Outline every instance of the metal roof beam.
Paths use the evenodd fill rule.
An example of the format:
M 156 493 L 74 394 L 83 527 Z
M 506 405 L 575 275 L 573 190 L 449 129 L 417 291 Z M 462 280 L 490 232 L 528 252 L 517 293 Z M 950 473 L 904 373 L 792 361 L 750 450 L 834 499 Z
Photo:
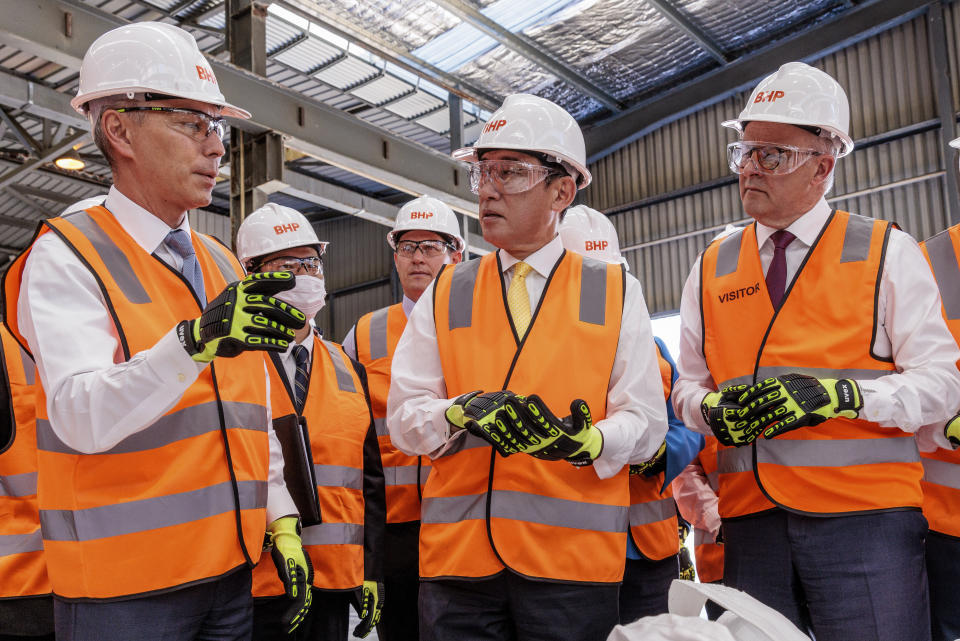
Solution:
M 39 153 L 42 147 L 25 129 L 7 109 L 0 108 L 0 118 L 13 135 L 20 143 L 31 155 Z
M 36 221 L 0 214 L 0 224 L 3 224 L 24 229 L 34 229 L 39 221 L 45 218 L 49 218 L 56 215 L 45 210 L 38 204 L 8 187 L 0 189 L 4 195 L 17 201 L 26 206 L 39 215 L 39 217 Z
M 668 0 L 647 0 L 648 4 L 652 5 L 665 17 L 712 56 L 716 61 L 723 65 L 727 64 L 730 60 L 718 44 L 690 19 L 684 15 Z
M 855 7 L 812 29 L 804 31 L 756 50 L 719 69 L 707 72 L 694 79 L 632 106 L 624 112 L 592 124 L 585 132 L 588 162 L 592 163 L 661 127 L 755 85 L 758 79 L 775 70 L 783 63 L 795 60 L 812 61 L 914 18 L 926 10 L 929 0 L 866 0 Z
M 549 71 L 568 84 L 585 94 L 593 98 L 615 112 L 624 111 L 624 104 L 606 91 L 597 86 L 579 72 L 554 57 L 542 52 L 541 46 L 520 34 L 514 34 L 476 9 L 461 0 L 430 0 L 435 4 L 442 7 L 512 50 Z
M 49 148 L 44 150 L 35 158 L 31 158 L 21 165 L 7 172 L 0 177 L 0 187 L 6 186 L 19 177 L 32 170 L 39 167 L 45 163 L 54 160 L 62 153 L 84 138 L 88 138 L 89 134 L 85 131 L 75 132 L 75 133 Z
M 466 173 L 461 165 L 446 155 L 398 136 L 339 110 L 302 95 L 293 90 L 224 62 L 213 59 L 209 62 L 214 69 L 221 89 L 225 95 L 253 113 L 253 119 L 238 124 L 244 129 L 253 132 L 273 130 L 286 136 L 286 146 L 377 182 L 411 194 L 438 193 L 453 207 L 473 217 L 477 216 L 476 198 L 470 191 Z M 0 23 L 0 42 L 76 70 L 87 48 L 100 34 L 127 22 L 76 0 L 50 0 L 40 3 L 24 3 L 18 0 L 0 0 L 0 12 L 19 16 L 15 26 L 9 21 Z M 66 36 L 63 29 L 65 12 L 72 13 L 72 36 Z

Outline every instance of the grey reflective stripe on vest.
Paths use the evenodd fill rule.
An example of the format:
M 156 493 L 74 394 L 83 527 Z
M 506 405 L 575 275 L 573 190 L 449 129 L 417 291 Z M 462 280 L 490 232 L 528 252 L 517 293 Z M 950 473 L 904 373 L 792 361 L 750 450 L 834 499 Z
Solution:
M 335 345 L 325 340 L 322 341 L 330 356 L 335 370 L 338 387 L 340 391 L 344 392 L 357 393 L 353 378 L 347 370 L 343 359 L 339 351 Z
M 694 532 L 694 545 L 697 546 L 705 544 L 716 544 L 716 536 L 704 530 L 695 527 Z
M 34 362 L 28 353 L 21 347 L 19 347 L 21 361 L 23 365 L 25 380 L 27 385 L 33 385 L 35 382 L 36 370 Z
M 449 448 L 434 458 L 440 458 L 450 456 L 464 450 L 487 447 L 491 447 L 487 442 L 480 438 L 463 430 L 464 436 L 455 438 L 457 439 Z
M 845 378 L 857 380 L 875 380 L 895 372 L 884 370 L 856 369 L 838 369 L 791 366 L 762 366 L 757 369 L 757 382 L 791 373 L 797 373 L 820 378 L 831 378 L 836 379 Z M 752 385 L 754 379 L 752 375 L 745 375 L 724 381 L 718 385 L 718 389 L 724 389 L 725 387 L 742 384 Z
M 795 467 L 841 467 L 857 465 L 897 463 L 915 463 L 921 461 L 914 436 L 870 439 L 790 440 L 786 439 L 756 440 L 758 464 L 774 464 Z
M 715 492 L 717 492 L 719 487 L 718 471 L 716 470 L 706 475 L 707 481 L 709 485 L 713 490 Z
M 421 462 L 420 469 L 420 486 L 425 485 L 429 477 L 431 470 L 431 466 L 425 462 Z M 427 461 L 428 460 L 425 456 L 422 461 Z
M 175 442 L 212 432 L 219 432 L 220 426 L 219 415 L 216 402 L 208 402 L 184 408 L 173 413 L 161 417 L 147 428 L 124 439 L 114 447 L 102 453 L 119 454 L 145 451 L 165 446 Z M 256 404 L 237 402 L 222 402 L 224 413 L 224 422 L 226 429 L 243 429 L 265 432 L 267 428 L 267 411 L 265 407 Z M 37 419 L 37 446 L 39 450 L 67 454 L 82 454 L 61 441 L 54 432 L 48 420 Z
M 32 496 L 37 493 L 37 472 L 30 472 L 21 474 L 4 476 L 0 477 L 0 496 L 15 497 L 23 497 Z
M 417 484 L 418 472 L 418 465 L 406 465 L 404 466 L 384 466 L 383 470 L 386 486 L 396 486 L 413 485 Z
M 340 544 L 363 545 L 363 528 L 362 524 L 342 523 L 322 523 L 317 525 L 307 527 L 303 529 L 301 540 L 304 545 L 336 545 Z
M 374 425 L 377 436 L 385 436 L 389 435 L 389 433 L 386 425 L 385 418 L 374 418 Z
M 718 449 L 718 474 L 740 473 L 753 470 L 753 463 L 752 448 L 748 446 L 741 447 Z
M 387 357 L 388 351 L 387 330 L 389 311 L 390 308 L 383 308 L 372 312 L 369 327 L 369 340 L 370 338 L 369 351 L 371 360 L 375 360 Z
M 59 541 L 87 541 L 185 524 L 224 513 L 233 513 L 235 504 L 232 483 L 226 482 L 192 491 L 79 510 L 40 510 L 40 519 L 44 539 Z M 242 481 L 237 483 L 241 510 L 265 508 L 267 496 L 267 483 L 259 481 Z
M 215 263 L 219 269 L 226 283 L 230 283 L 238 280 L 238 276 L 231 259 L 227 254 L 225 248 L 216 241 L 201 234 L 196 234 L 211 255 Z
M 124 295 L 132 304 L 144 304 L 152 302 L 150 298 L 133 269 L 128 259 L 122 251 L 92 217 L 84 211 L 80 211 L 65 218 L 72 224 L 86 237 L 96 250 L 111 276 L 120 288 Z
M 314 464 L 314 471 L 316 478 L 317 485 L 320 487 L 342 487 L 352 489 L 362 489 L 363 475 L 362 470 L 346 466 L 326 465 Z
M 848 217 L 844 238 L 844 243 L 840 259 L 840 263 L 865 261 L 869 257 L 871 240 L 875 220 L 852 214 Z
M 460 264 L 455 267 L 450 285 L 449 307 L 448 311 L 449 323 L 449 329 L 470 327 L 472 323 L 472 307 L 474 290 L 480 266 L 481 259 L 477 258 Z
M 582 258 L 579 321 L 599 325 L 605 325 L 605 309 L 607 289 L 606 282 L 608 267 L 606 263 L 586 257 Z
M 664 521 L 673 518 L 677 516 L 677 509 L 675 501 L 672 497 L 668 497 L 660 499 L 631 505 L 629 509 L 629 520 L 630 526 L 641 526 Z
M 27 534 L 7 535 L 0 535 L 0 557 L 39 551 L 43 551 L 43 542 L 40 530 L 38 528 L 35 532 Z
M 953 463 L 935 459 L 923 458 L 921 460 L 924 470 L 923 480 L 929 483 L 955 489 L 960 491 L 960 464 Z
M 743 234 L 743 229 L 731 234 L 727 237 L 721 240 L 717 252 L 717 257 L 715 273 L 715 277 L 719 277 L 727 275 L 737 270 Z
M 514 520 L 551 526 L 606 532 L 626 532 L 629 507 L 587 503 L 508 490 L 493 490 L 490 517 Z M 482 494 L 453 497 L 428 497 L 423 500 L 422 523 L 454 523 L 466 520 L 486 518 L 486 493 Z
M 926 241 L 925 245 L 940 293 L 947 320 L 960 320 L 960 266 L 949 231 L 944 231 Z

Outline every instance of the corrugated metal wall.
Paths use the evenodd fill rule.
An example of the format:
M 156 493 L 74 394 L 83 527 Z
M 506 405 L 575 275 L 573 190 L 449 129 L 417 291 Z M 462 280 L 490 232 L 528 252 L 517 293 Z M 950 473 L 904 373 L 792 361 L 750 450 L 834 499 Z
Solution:
M 591 165 L 595 183 L 584 194 L 588 205 L 610 213 L 634 274 L 641 280 L 651 313 L 678 309 L 683 283 L 696 256 L 724 224 L 744 220 L 737 185 L 726 165 L 725 146 L 736 134 L 718 123 L 738 115 L 749 95 L 743 92 L 657 130 Z M 855 140 L 884 138 L 889 132 L 918 125 L 909 135 L 858 149 L 837 164 L 835 188 L 828 196 L 834 206 L 898 222 L 904 230 L 923 240 L 947 226 L 944 165 L 937 119 L 936 97 L 932 79 L 926 16 L 922 16 L 812 63 L 835 77 L 847 91 L 851 105 L 851 134 Z M 957 36 L 960 30 L 960 9 L 955 3 L 944 8 L 955 110 L 960 89 Z

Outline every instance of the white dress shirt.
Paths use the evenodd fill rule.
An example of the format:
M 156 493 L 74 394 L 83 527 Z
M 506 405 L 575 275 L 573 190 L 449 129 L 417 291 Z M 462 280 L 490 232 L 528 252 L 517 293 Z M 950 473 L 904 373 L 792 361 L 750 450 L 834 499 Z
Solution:
M 314 334 L 313 329 L 315 325 L 314 319 L 309 319 L 308 322 L 311 328 L 311 332 L 306 336 L 302 342 L 291 341 L 286 350 L 280 354 L 280 359 L 284 370 L 284 374 L 288 383 L 293 386 L 295 380 L 296 368 L 296 360 L 293 354 L 293 350 L 294 346 L 298 345 L 306 348 L 310 358 L 308 362 L 312 365 L 314 341 Z M 270 366 L 273 366 L 271 362 Z
M 150 348 L 123 360 L 120 338 L 93 274 L 55 233 L 46 233 L 36 240 L 24 268 L 17 311 L 20 328 L 34 356 L 43 387 L 47 394 L 47 410 L 51 426 L 59 439 L 74 450 L 90 454 L 106 452 L 126 438 L 146 428 L 172 408 L 207 365 L 195 361 L 185 352 L 173 327 Z M 179 271 L 184 260 L 162 243 L 171 229 L 168 225 L 111 187 L 104 205 L 140 246 Z M 297 512 L 284 483 L 282 454 L 272 426 L 268 431 L 270 463 L 267 510 L 268 523 L 278 517 Z M 186 214 L 179 227 L 189 233 L 189 222 Z M 269 377 L 265 371 L 269 417 Z
M 595 423 L 604 438 L 603 450 L 592 466 L 600 478 L 613 477 L 626 463 L 639 463 L 653 456 L 664 439 L 667 426 L 662 386 L 649 317 L 639 282 L 628 273 L 620 335 L 608 389 L 606 418 Z M 451 404 L 447 394 L 438 347 L 433 311 L 433 283 L 416 302 L 394 356 L 391 373 L 392 380 L 387 405 L 387 425 L 394 445 L 409 454 L 439 455 L 466 432 L 461 430 L 452 435 L 444 413 Z M 533 268 L 525 280 L 531 310 L 535 310 L 541 298 L 547 278 L 562 254 L 563 248 L 559 236 L 523 260 Z M 501 249 L 499 253 L 505 285 L 509 286 L 517 259 Z M 530 393 L 534 390 L 517 390 L 522 393 Z
M 897 371 L 874 380 L 857 380 L 864 397 L 860 418 L 913 433 L 926 424 L 941 423 L 955 412 L 960 392 L 960 373 L 955 365 L 960 353 L 941 316 L 939 292 L 928 264 L 915 240 L 904 232 L 894 229 L 890 235 L 881 278 L 878 306 L 879 325 L 873 348 L 876 355 L 894 359 Z M 701 312 L 699 302 L 700 259 L 698 257 L 684 286 L 681 303 L 681 331 L 678 364 L 679 379 L 674 388 L 674 408 L 686 426 L 706 434 L 712 433 L 701 416 L 700 405 L 704 395 L 717 389 L 702 352 Z M 822 198 L 813 208 L 786 228 L 797 237 L 785 250 L 787 283 L 792 282 L 801 263 L 829 217 L 832 208 Z M 772 261 L 773 244 L 769 237 L 777 230 L 757 223 L 757 239 L 764 274 Z M 824 295 L 843 296 L 842 286 L 834 283 L 823 283 Z
M 356 330 L 356 323 L 348 332 L 342 344 L 344 351 L 353 359 L 358 361 L 355 332 Z M 408 319 L 416 303 L 416 302 L 409 298 L 404 294 L 402 301 L 402 309 L 406 318 Z

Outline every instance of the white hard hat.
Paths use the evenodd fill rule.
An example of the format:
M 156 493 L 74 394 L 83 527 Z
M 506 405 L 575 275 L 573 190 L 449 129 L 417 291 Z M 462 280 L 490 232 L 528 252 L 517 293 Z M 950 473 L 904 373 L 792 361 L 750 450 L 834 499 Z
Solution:
M 616 228 L 605 214 L 584 205 L 577 205 L 567 209 L 559 228 L 560 238 L 565 249 L 609 263 L 623 263 L 629 271 L 629 265 L 620 252 L 619 243 Z
M 790 62 L 781 66 L 778 71 L 766 77 L 753 91 L 746 106 L 737 119 L 722 122 L 723 126 L 733 128 L 742 133 L 747 123 L 751 121 L 762 121 L 818 128 L 841 143 L 841 148 L 838 157 L 843 157 L 853 151 L 854 143 L 849 134 L 849 105 L 846 93 L 836 80 L 824 72 L 801 62 Z
M 243 119 L 250 118 L 250 113 L 226 102 L 219 88 L 212 69 L 190 33 L 173 25 L 156 22 L 138 22 L 116 28 L 100 36 L 87 50 L 81 65 L 78 93 L 71 101 L 71 106 L 82 114 L 86 114 L 85 104 L 94 99 L 117 95 L 127 95 L 131 98 L 136 93 L 151 93 L 209 103 L 223 108 L 222 115 Z
M 236 241 L 238 258 L 245 267 L 249 267 L 248 262 L 252 259 L 286 249 L 303 246 L 316 246 L 321 256 L 329 242 L 320 242 L 310 222 L 297 210 L 272 203 L 268 203 L 245 218 L 238 229 Z
M 954 148 L 960 148 L 960 137 L 959 137 L 950 141 L 949 145 Z
M 450 154 L 457 159 L 467 161 L 478 161 L 477 152 L 486 149 L 505 149 L 544 154 L 549 160 L 565 164 L 569 170 L 574 170 L 579 176 L 574 175 L 579 189 L 585 188 L 593 179 L 587 167 L 584 138 L 579 125 L 571 115 L 558 105 L 546 99 L 528 94 L 514 94 L 507 97 L 501 107 L 492 115 L 483 128 L 480 136 L 473 146 L 457 149 Z
M 462 251 L 465 245 L 461 234 L 459 222 L 455 214 L 450 207 L 438 199 L 427 196 L 421 196 L 405 204 L 400 210 L 396 218 L 393 230 L 387 233 L 387 241 L 391 248 L 395 250 L 397 237 L 404 232 L 416 230 L 430 231 L 451 237 L 455 245 L 455 251 Z

